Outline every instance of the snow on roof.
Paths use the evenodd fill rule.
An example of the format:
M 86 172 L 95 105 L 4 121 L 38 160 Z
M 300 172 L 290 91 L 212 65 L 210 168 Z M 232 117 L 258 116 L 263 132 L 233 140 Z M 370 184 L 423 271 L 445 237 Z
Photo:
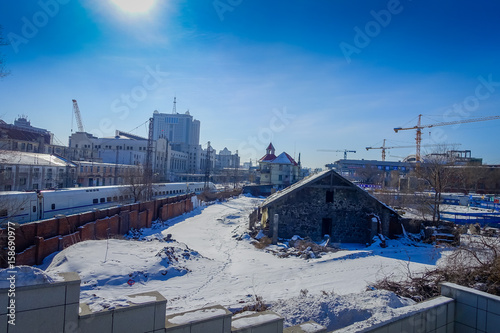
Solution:
M 33 165 L 50 166 L 65 166 L 70 165 L 74 166 L 73 162 L 66 161 L 63 159 L 54 155 L 14 151 L 8 151 L 2 150 L 0 153 L 0 163 L 5 164 Z
M 326 170 L 307 177 L 289 186 L 282 190 L 275 193 L 270 196 L 262 203 L 262 208 L 277 200 L 287 195 L 292 192 L 297 190 L 321 178 L 333 170 Z
M 334 173 L 352 185 L 352 187 L 364 193 L 384 206 L 395 214 L 398 214 L 394 209 L 382 202 L 366 191 L 360 188 L 334 171 L 335 170 L 326 170 L 305 178 L 296 183 L 289 186 L 282 190 L 275 193 L 270 196 L 262 203 L 261 207 L 267 206 L 273 202 L 280 199 L 293 192 L 309 184 L 314 182 L 330 173 Z
M 272 159 L 271 163 L 282 164 L 291 164 L 295 166 L 297 164 L 293 158 L 288 154 L 285 152 L 283 152 L 277 157 L 273 160 Z

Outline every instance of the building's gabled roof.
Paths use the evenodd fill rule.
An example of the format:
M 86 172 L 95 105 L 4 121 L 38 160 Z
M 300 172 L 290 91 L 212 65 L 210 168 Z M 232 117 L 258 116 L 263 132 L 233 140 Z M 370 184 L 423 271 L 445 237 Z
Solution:
M 290 155 L 285 152 L 284 152 L 274 159 L 275 160 L 270 161 L 271 163 L 282 164 L 290 164 L 296 166 L 298 165 L 295 161 Z
M 326 170 L 313 175 L 312 175 L 301 180 L 294 184 L 289 186 L 284 189 L 273 194 L 266 199 L 261 205 L 261 207 L 266 207 L 284 198 L 290 194 L 301 189 L 318 181 L 333 174 L 347 184 L 351 185 L 353 189 L 363 192 L 367 196 L 378 202 L 385 207 L 390 210 L 395 214 L 397 214 L 392 208 L 381 202 L 377 199 L 367 192 L 343 177 L 333 170 Z
M 274 146 L 273 146 L 271 142 L 266 149 L 267 150 L 275 150 Z
M 331 170 L 326 170 L 312 175 L 305 178 L 287 187 L 282 190 L 275 193 L 270 196 L 263 202 L 261 206 L 264 207 L 279 199 L 280 199 L 289 194 L 314 182 L 326 176 Z
M 260 160 L 259 158 L 259 162 L 270 162 L 277 158 L 276 157 L 274 154 L 268 154 L 264 155 Z

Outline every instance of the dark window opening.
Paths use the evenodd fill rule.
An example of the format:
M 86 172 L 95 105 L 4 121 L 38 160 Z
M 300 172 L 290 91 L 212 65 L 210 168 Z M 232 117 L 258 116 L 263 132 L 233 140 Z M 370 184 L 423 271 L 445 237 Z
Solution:
M 334 192 L 332 191 L 326 191 L 326 203 L 333 203 Z
M 105 202 L 105 198 L 100 198 L 100 203 L 104 203 Z
M 110 197 L 108 197 L 106 198 L 107 202 L 113 201 L 112 200 L 112 198 Z
M 327 235 L 331 236 L 332 228 L 332 218 L 323 218 L 322 221 L 322 235 Z
M 7 209 L 1 209 L 0 212 L 0 217 L 4 217 L 8 216 L 8 212 Z M 35 205 L 34 207 L 36 207 Z
M 54 210 L 55 208 L 55 204 L 53 204 L 55 203 L 51 204 L 51 209 Z
M 98 203 L 98 199 L 93 199 L 93 204 L 97 204 Z
M 36 206 L 32 206 L 32 212 L 35 213 L 37 208 Z

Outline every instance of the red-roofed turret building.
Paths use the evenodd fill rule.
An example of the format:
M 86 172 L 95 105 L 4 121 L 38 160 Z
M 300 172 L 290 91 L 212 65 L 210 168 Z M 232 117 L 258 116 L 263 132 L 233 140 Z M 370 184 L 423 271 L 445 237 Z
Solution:
M 300 173 L 300 160 L 298 164 L 288 153 L 284 152 L 277 156 L 275 154 L 275 149 L 271 142 L 266 149 L 266 154 L 258 161 L 260 168 L 260 183 L 264 185 L 275 185 L 288 186 L 298 181 Z

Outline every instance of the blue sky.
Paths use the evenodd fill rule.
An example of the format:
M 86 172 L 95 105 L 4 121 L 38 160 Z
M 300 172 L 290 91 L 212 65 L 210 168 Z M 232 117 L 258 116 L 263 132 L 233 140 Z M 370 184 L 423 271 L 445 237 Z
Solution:
M 500 3 L 492 1 L 452 1 L 408 0 L 374 1 L 330 0 L 273 2 L 257 0 L 188 1 L 184 0 L 154 1 L 150 10 L 142 13 L 126 11 L 111 0 L 27 0 L 0 4 L 0 20 L 4 36 L 12 45 L 1 48 L 11 75 L 0 81 L 0 118 L 10 123 L 20 114 L 27 115 L 33 126 L 47 128 L 64 144 L 77 123 L 72 118 L 72 99 L 78 100 L 85 129 L 99 136 L 110 136 L 118 129 L 146 136 L 146 122 L 154 110 L 169 113 L 176 95 L 178 113 L 188 111 L 201 122 L 201 143 L 211 142 L 216 149 L 239 150 L 243 162 L 260 158 L 271 139 L 278 153 L 284 151 L 297 158 L 299 153 L 305 167 L 320 167 L 343 157 L 343 153 L 321 152 L 317 149 L 356 150 L 349 158 L 380 159 L 380 150 L 365 151 L 364 147 L 381 145 L 384 138 L 390 146 L 414 145 L 415 131 L 393 132 L 394 127 L 416 125 L 418 114 L 424 114 L 424 124 L 486 116 L 500 115 L 500 44 L 498 40 Z M 471 150 L 473 156 L 482 157 L 485 163 L 500 164 L 497 145 L 500 120 L 423 129 L 423 144 L 461 144 L 454 148 Z M 393 149 L 387 153 L 389 161 L 414 153 L 414 149 Z

